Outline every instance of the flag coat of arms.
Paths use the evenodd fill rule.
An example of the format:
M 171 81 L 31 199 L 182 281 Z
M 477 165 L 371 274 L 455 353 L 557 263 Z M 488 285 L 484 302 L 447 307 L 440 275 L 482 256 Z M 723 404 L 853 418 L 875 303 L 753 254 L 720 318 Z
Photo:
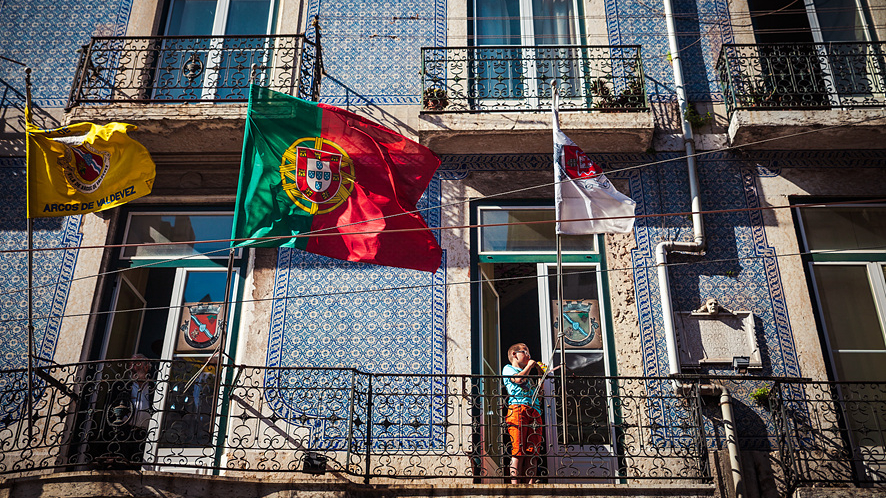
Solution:
M 588 158 L 580 148 L 560 130 L 558 111 L 558 96 L 555 88 L 553 103 L 554 167 L 556 216 L 557 220 L 556 228 L 557 234 L 580 235 L 603 233 L 631 233 L 634 224 L 635 202 L 614 188 L 603 173 L 600 165 Z M 564 222 L 558 220 L 583 220 Z M 621 217 L 617 219 L 598 219 Z
M 440 164 L 439 158 L 427 148 L 363 117 L 328 105 L 310 102 L 254 85 L 251 89 L 232 239 L 281 237 L 256 241 L 240 241 L 233 244 L 262 247 L 294 247 L 333 258 L 434 272 L 440 267 L 442 254 L 441 248 L 419 213 L 415 212 L 417 203 Z M 291 237 L 300 234 L 311 234 L 307 237 Z
M 33 126 L 27 121 L 27 213 L 29 218 L 62 216 L 100 211 L 114 207 L 149 194 L 155 178 L 155 165 L 145 147 L 128 136 L 128 132 L 137 129 L 134 125 L 114 122 L 103 126 L 87 123 L 78 123 L 57 129 L 45 130 Z

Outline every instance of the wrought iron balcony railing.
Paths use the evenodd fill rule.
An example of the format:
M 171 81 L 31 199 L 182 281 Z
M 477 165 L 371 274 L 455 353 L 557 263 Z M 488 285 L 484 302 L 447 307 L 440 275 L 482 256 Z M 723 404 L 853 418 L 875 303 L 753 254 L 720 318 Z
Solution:
M 316 100 L 319 92 L 321 60 L 320 46 L 301 35 L 272 35 L 268 36 L 114 37 L 94 37 L 89 44 L 82 47 L 68 106 L 84 104 L 206 102 L 244 102 L 248 100 L 248 85 L 252 82 L 307 99 Z
M 129 360 L 36 368 L 32 415 L 27 414 L 28 376 L 25 370 L 0 371 L 0 475 L 8 477 L 60 470 L 124 468 L 154 470 L 187 469 L 237 474 L 337 471 L 368 482 L 379 478 L 445 479 L 461 478 L 490 483 L 510 481 L 513 444 L 509 434 L 508 397 L 499 376 L 365 374 L 352 369 L 267 368 L 224 364 L 220 370 L 195 361 L 141 363 Z M 558 379 L 548 380 L 538 396 L 540 416 L 524 429 L 539 434 L 526 439 L 529 452 L 516 476 L 550 480 L 613 482 L 710 483 L 713 477 L 708 453 L 726 445 L 718 397 L 706 398 L 699 386 L 712 380 L 682 375 L 682 389 L 675 389 L 673 378 L 583 377 L 569 375 L 564 393 Z M 781 465 L 787 488 L 819 483 L 869 483 L 883 486 L 886 478 L 886 383 L 852 384 L 725 376 L 715 381 L 731 391 L 739 446 L 767 452 Z
M 886 43 L 880 42 L 856 43 L 728 45 L 722 47 L 717 67 L 720 81 L 729 115 L 740 109 L 764 110 L 769 109 L 816 109 L 882 107 L 886 104 Z
M 556 82 L 559 90 L 561 107 L 578 110 L 594 110 L 616 112 L 632 112 L 648 110 L 639 46 L 494 46 L 422 48 L 422 82 L 423 112 L 430 113 L 442 112 L 531 111 L 544 111 L 551 109 L 552 83 Z

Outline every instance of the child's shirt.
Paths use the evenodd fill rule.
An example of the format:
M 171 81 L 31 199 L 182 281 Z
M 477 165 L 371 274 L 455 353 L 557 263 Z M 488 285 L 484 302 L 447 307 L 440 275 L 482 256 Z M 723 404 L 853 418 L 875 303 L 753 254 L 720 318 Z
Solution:
M 531 406 L 541 413 L 541 399 L 537 397 L 534 403 L 532 403 L 533 394 L 535 393 L 535 381 L 527 377 L 524 383 L 520 384 L 513 381 L 513 377 L 521 371 L 509 363 L 502 368 L 503 382 L 507 390 L 509 396 L 508 405 L 522 405 Z

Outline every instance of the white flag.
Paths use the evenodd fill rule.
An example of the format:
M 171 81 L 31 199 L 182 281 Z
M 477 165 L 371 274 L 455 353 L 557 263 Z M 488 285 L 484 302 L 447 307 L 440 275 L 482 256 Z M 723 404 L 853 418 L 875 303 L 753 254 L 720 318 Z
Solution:
M 616 217 L 627 216 L 627 218 L 607 220 L 595 220 L 557 223 L 556 230 L 558 234 L 579 235 L 602 233 L 630 233 L 633 228 L 636 202 L 617 191 L 602 173 L 602 168 L 596 163 L 588 158 L 581 149 L 560 130 L 558 111 L 558 95 L 555 87 L 553 103 L 554 167 L 556 212 L 557 220 Z

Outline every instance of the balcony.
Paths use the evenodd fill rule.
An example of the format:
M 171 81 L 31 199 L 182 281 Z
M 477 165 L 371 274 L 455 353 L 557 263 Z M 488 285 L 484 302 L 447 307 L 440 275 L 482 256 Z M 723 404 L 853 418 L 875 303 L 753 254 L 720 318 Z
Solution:
M 27 415 L 28 377 L 26 370 L 0 371 L 0 476 L 11 479 L 30 475 L 79 470 L 128 469 L 275 479 L 330 473 L 341 479 L 370 484 L 395 479 L 414 479 L 445 486 L 462 483 L 501 483 L 509 481 L 510 440 L 505 416 L 508 402 L 500 376 L 367 374 L 353 369 L 269 368 L 222 364 L 220 371 L 193 361 L 154 362 L 145 370 L 129 360 L 38 367 L 35 371 L 32 416 Z M 525 473 L 549 482 L 652 486 L 668 488 L 710 487 L 719 479 L 713 453 L 727 444 L 717 396 L 707 396 L 702 386 L 713 380 L 681 375 L 682 388 L 675 389 L 674 378 L 585 377 L 569 375 L 563 391 L 558 379 L 548 380 L 538 399 L 543 419 L 532 425 L 542 436 L 533 443 L 539 449 Z M 778 478 L 787 489 L 816 485 L 884 485 L 886 481 L 886 383 L 831 383 L 794 379 L 739 376 L 712 379 L 732 392 L 737 439 L 743 450 L 754 450 L 778 468 Z M 148 402 L 132 403 L 133 393 L 143 391 Z M 133 378 L 143 381 L 135 391 Z
M 134 123 L 150 133 L 139 137 L 152 152 L 200 152 L 199 147 L 203 143 L 194 126 L 194 121 L 204 121 L 200 128 L 214 130 L 213 150 L 239 154 L 250 82 L 313 101 L 319 97 L 321 54 L 319 45 L 302 35 L 273 35 L 266 36 L 160 37 L 95 37 L 82 48 L 68 103 L 68 121 L 122 121 Z
M 883 118 L 886 98 L 886 44 L 880 42 L 858 43 L 745 45 L 723 45 L 717 67 L 729 118 L 729 138 L 732 145 L 745 145 L 759 149 L 809 149 L 809 136 L 795 134 L 816 130 L 814 144 L 815 149 L 866 149 L 886 147 L 886 122 Z
M 570 137 L 588 150 L 603 151 L 644 151 L 650 146 L 654 127 L 646 96 L 639 46 L 495 46 L 422 48 L 422 109 L 419 125 L 420 141 L 439 153 L 517 153 L 552 152 L 551 125 L 552 83 L 556 83 L 560 94 L 561 126 Z

